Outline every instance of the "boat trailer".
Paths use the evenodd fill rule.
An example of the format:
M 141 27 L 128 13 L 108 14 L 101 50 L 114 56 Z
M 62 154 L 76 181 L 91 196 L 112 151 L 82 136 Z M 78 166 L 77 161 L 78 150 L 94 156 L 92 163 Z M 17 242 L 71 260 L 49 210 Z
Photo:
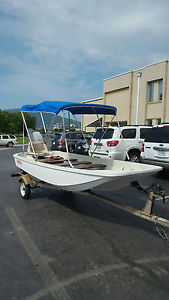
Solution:
M 157 183 L 153 184 L 149 187 L 142 187 L 137 181 L 133 181 L 130 186 L 134 187 L 141 192 L 145 193 L 147 196 L 147 200 L 145 205 L 143 209 L 137 209 L 135 208 L 119 202 L 115 200 L 106 197 L 90 190 L 88 192 L 89 194 L 94 196 L 100 199 L 106 203 L 108 203 L 117 208 L 119 208 L 138 217 L 142 218 L 155 224 L 156 229 L 159 235 L 164 239 L 169 241 L 169 220 L 162 217 L 154 214 L 154 205 L 155 201 L 163 201 L 164 205 L 169 199 L 169 196 L 166 196 L 164 190 L 161 185 Z
M 87 190 L 83 192 L 96 197 L 106 203 L 110 204 L 115 207 L 132 214 L 138 217 L 142 218 L 155 224 L 156 229 L 159 235 L 164 239 L 169 241 L 168 230 L 169 232 L 169 220 L 162 217 L 154 214 L 154 205 L 155 201 L 163 201 L 164 205 L 169 199 L 169 196 L 166 196 L 164 190 L 160 184 L 156 183 L 153 184 L 149 187 L 143 187 L 136 181 L 131 182 L 131 186 L 135 188 L 139 191 L 144 193 L 147 197 L 146 205 L 141 209 L 137 209 L 133 207 L 119 202 L 97 193 L 92 190 Z M 39 181 L 39 182 L 32 178 L 29 174 L 25 174 L 24 172 L 19 172 L 15 174 L 11 174 L 11 177 L 19 176 L 20 194 L 23 199 L 29 199 L 31 189 L 37 188 L 46 184 L 45 182 Z

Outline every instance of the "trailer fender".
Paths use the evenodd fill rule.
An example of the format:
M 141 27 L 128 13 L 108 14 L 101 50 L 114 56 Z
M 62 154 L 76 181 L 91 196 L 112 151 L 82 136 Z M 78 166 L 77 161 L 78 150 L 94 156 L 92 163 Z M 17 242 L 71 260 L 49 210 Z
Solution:
M 19 183 L 22 179 L 24 181 L 25 185 L 32 185 L 33 184 L 33 180 L 31 178 L 28 174 L 20 174 Z

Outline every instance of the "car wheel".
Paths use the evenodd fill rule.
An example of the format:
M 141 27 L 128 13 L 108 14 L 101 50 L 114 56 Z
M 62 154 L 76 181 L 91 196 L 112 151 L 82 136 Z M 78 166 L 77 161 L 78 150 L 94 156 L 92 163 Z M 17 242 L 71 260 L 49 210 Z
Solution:
M 140 161 L 140 154 L 137 152 L 130 152 L 129 155 L 129 161 L 132 162 L 139 163 Z
M 7 145 L 7 147 L 13 147 L 13 143 L 12 142 L 8 142 Z
M 20 180 L 19 191 L 22 198 L 27 200 L 27 198 L 28 200 L 30 196 L 30 192 L 31 190 L 30 185 L 26 185 L 22 179 Z

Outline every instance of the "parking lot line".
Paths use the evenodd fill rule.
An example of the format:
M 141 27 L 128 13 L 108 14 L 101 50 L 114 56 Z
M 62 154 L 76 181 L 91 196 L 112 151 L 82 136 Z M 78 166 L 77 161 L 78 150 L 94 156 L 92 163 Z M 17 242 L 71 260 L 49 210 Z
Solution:
M 98 276 L 107 272 L 113 271 L 126 268 L 127 267 L 129 267 L 129 264 L 125 263 L 118 263 L 116 264 L 110 265 L 100 268 L 79 274 L 65 280 L 60 281 L 62 282 L 57 282 L 53 284 L 49 287 L 42 289 L 38 292 L 33 295 L 24 298 L 24 300 L 35 300 L 41 297 L 42 297 L 46 296 L 49 292 L 49 288 L 54 291 L 55 290 L 59 290 L 63 288 L 71 285 L 79 281 L 87 279 L 91 277 Z
M 43 256 L 34 242 L 31 238 L 28 232 L 25 228 L 21 222 L 14 209 L 14 208 L 10 207 L 6 207 L 5 210 L 7 215 L 17 234 L 19 239 L 31 260 L 36 269 L 36 270 L 40 275 L 46 286 L 48 293 L 51 293 L 54 298 L 57 299 L 61 299 L 65 300 L 70 299 L 70 297 L 67 292 L 64 288 L 57 289 L 53 290 L 51 284 L 54 283 L 56 284 L 59 283 L 57 278 L 53 271 L 47 264 L 44 260 L 44 256 Z
M 126 263 L 115 263 L 117 264 L 108 265 L 101 268 L 100 268 L 79 274 L 67 279 L 60 282 L 56 282 L 54 283 L 49 287 L 47 287 L 30 296 L 27 297 L 23 300 L 35 300 L 45 296 L 49 293 L 49 289 L 55 291 L 53 290 L 58 290 L 73 284 L 79 281 L 90 278 L 91 277 L 98 276 L 105 273 L 131 267 L 130 264 Z M 167 256 L 144 258 L 139 259 L 132 261 L 136 264 L 138 264 L 138 267 L 133 267 L 134 272 L 138 273 L 139 276 L 144 276 L 145 274 L 144 270 L 142 270 L 140 265 L 145 265 L 165 261 L 169 261 L 169 255 Z M 168 276 L 168 272 L 164 274 Z M 155 270 L 154 273 L 156 274 Z
M 42 278 L 45 283 L 45 287 L 40 290 L 32 295 L 26 297 L 24 300 L 35 300 L 46 296 L 50 293 L 57 299 L 71 299 L 67 292 L 65 288 L 80 281 L 101 275 L 112 271 L 121 270 L 127 268 L 131 268 L 130 263 L 122 262 L 104 266 L 103 267 L 81 273 L 59 282 L 56 276 L 50 268 L 45 262 L 44 257 L 40 252 L 36 245 L 23 225 L 19 219 L 14 209 L 8 206 L 5 210 L 19 238 L 27 253 L 31 259 L 32 263 L 36 266 L 36 270 L 38 271 Z M 140 276 L 145 276 L 146 271 L 141 267 L 152 263 L 169 262 L 169 255 L 163 255 L 160 257 L 146 257 L 133 260 L 133 263 L 138 265 L 133 266 L 133 271 L 137 273 Z M 151 272 L 160 276 L 160 272 L 164 275 L 168 276 L 168 271 L 161 269 L 151 268 Z

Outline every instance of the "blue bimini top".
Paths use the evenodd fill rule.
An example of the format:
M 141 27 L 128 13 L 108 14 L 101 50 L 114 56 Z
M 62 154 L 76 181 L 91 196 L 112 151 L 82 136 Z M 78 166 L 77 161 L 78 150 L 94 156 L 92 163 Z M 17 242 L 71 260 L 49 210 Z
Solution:
M 25 105 L 21 107 L 21 111 L 24 112 L 42 112 L 58 114 L 61 110 L 66 110 L 72 113 L 73 114 L 95 114 L 112 115 L 116 115 L 117 109 L 116 107 L 107 105 L 98 104 L 78 103 L 71 102 L 57 101 L 45 101 L 35 105 Z

